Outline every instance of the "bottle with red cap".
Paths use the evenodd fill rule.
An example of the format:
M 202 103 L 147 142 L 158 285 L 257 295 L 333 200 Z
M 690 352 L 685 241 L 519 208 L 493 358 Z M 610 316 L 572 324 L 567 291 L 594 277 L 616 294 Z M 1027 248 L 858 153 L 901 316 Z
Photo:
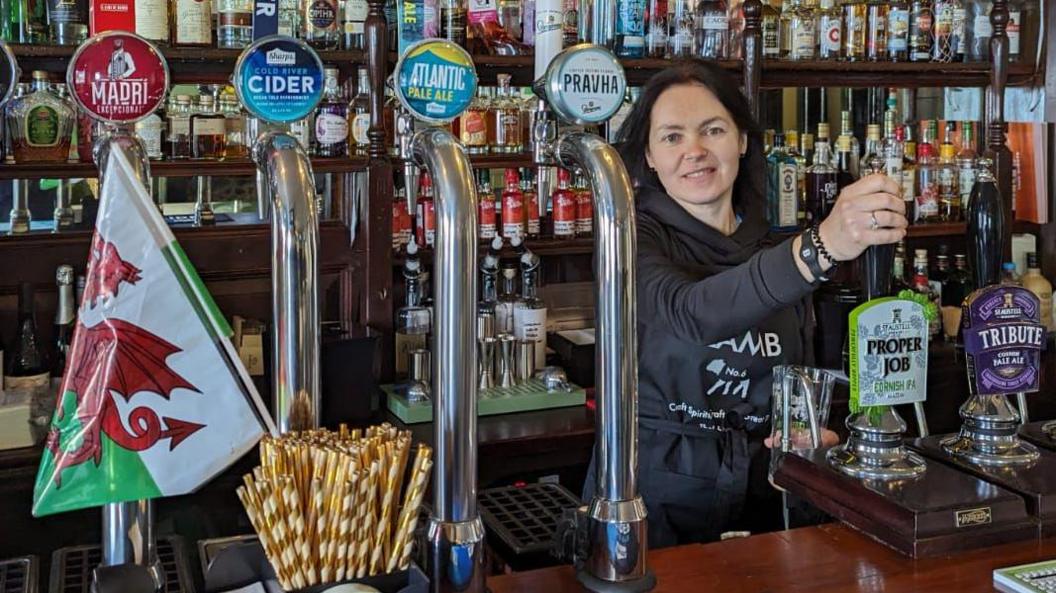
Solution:
M 574 238 L 576 233 L 577 196 L 575 191 L 570 188 L 571 173 L 566 169 L 560 168 L 558 172 L 558 185 L 551 195 L 552 205 L 553 233 L 555 238 Z
M 479 238 L 490 240 L 497 236 L 497 220 L 494 196 L 491 189 L 489 170 L 484 169 L 475 171 L 477 184 L 479 225 Z
M 593 217 L 593 197 L 590 184 L 585 176 L 581 175 L 577 176 L 576 193 L 576 236 L 587 237 L 592 235 Z
M 435 243 L 435 213 L 432 182 L 429 174 L 423 171 L 419 185 L 419 194 L 417 202 L 417 243 L 432 247 Z
M 521 174 L 521 188 L 524 198 L 525 226 L 528 238 L 535 238 L 539 236 L 541 231 L 539 209 L 536 188 L 535 190 L 534 180 L 531 168 L 523 168 Z
M 502 194 L 502 234 L 504 238 L 511 239 L 515 237 L 524 237 L 525 230 L 524 196 L 520 188 L 520 177 L 516 168 L 506 168 L 505 173 L 505 188 Z

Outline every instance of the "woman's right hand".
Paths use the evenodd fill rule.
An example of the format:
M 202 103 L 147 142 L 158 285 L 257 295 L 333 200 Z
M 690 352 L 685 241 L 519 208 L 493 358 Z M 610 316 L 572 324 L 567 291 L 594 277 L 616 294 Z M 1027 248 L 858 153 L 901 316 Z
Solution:
M 857 258 L 868 246 L 895 243 L 905 236 L 908 225 L 905 202 L 900 197 L 901 185 L 887 175 L 873 174 L 862 178 L 846 187 L 841 191 L 831 212 L 819 225 L 818 232 L 822 242 L 831 257 L 837 261 L 847 261 Z

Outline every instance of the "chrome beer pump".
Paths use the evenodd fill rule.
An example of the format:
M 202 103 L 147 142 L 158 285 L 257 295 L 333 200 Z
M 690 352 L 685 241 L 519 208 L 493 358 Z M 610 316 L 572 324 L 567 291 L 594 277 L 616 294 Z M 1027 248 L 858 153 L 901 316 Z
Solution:
M 285 127 L 311 114 L 322 98 L 323 66 L 317 54 L 301 40 L 276 35 L 259 39 L 244 50 L 236 64 L 233 80 L 238 98 L 247 111 L 258 120 L 272 126 L 256 137 L 250 151 L 257 168 L 257 192 L 262 218 L 270 218 L 272 230 L 273 394 L 273 407 L 277 429 L 282 433 L 318 427 L 321 395 L 319 363 L 320 333 L 318 305 L 318 209 L 314 176 L 306 149 Z M 284 83 L 295 76 L 297 85 Z
M 93 156 L 100 174 L 100 194 L 113 181 L 105 175 L 109 160 L 119 154 L 131 165 L 132 172 L 149 195 L 151 191 L 150 170 L 146 147 L 134 131 L 134 123 L 146 117 L 160 106 L 169 89 L 169 71 L 165 59 L 153 44 L 139 36 L 121 31 L 111 31 L 92 37 L 79 46 L 71 58 L 67 71 L 66 82 L 75 103 L 94 120 L 103 124 L 105 130 L 93 144 Z M 160 590 L 164 584 L 164 577 L 157 551 L 153 520 L 153 505 L 150 499 L 103 505 L 102 565 L 93 571 L 91 587 L 95 591 L 104 592 L 113 590 L 140 591 Z M 124 80 L 127 64 L 134 60 L 136 83 L 142 92 L 118 103 L 112 99 L 117 93 L 110 93 L 131 82 Z
M 433 593 L 484 593 L 484 530 L 477 506 L 477 360 L 476 356 L 478 200 L 471 165 L 465 149 L 453 135 L 440 127 L 430 127 L 414 132 L 414 119 L 436 124 L 451 121 L 469 106 L 477 86 L 475 67 L 466 51 L 452 42 L 434 39 L 421 41 L 408 47 L 397 63 L 393 77 L 396 94 L 405 111 L 398 117 L 397 132 L 409 204 L 414 205 L 416 180 L 421 167 L 428 171 L 433 181 L 436 218 L 434 273 L 434 307 L 432 361 L 432 390 L 436 460 L 433 489 L 434 500 L 426 535 L 426 568 Z
M 655 576 L 646 568 L 647 536 L 646 510 L 637 488 L 637 362 L 635 273 L 636 269 L 634 192 L 629 175 L 616 150 L 597 135 L 581 132 L 558 134 L 557 118 L 573 124 L 601 123 L 611 117 L 623 102 L 626 80 L 622 67 L 613 54 L 600 45 L 584 44 L 561 51 L 561 3 L 547 0 L 537 4 L 536 91 L 539 101 L 532 123 L 532 150 L 539 172 L 537 177 L 540 212 L 545 212 L 556 165 L 584 170 L 592 185 L 595 213 L 594 268 L 598 277 L 595 294 L 597 348 L 596 353 L 597 432 L 596 457 L 597 494 L 590 503 L 581 529 L 577 529 L 575 562 L 579 581 L 591 591 L 650 591 L 655 585 Z

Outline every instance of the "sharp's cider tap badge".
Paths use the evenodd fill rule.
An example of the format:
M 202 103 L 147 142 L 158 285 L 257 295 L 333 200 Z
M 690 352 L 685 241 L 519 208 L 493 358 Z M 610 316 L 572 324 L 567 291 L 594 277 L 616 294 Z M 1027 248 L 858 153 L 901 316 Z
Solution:
M 969 384 L 972 394 L 989 395 L 1034 392 L 1039 388 L 1040 353 L 1045 343 L 1045 328 L 1040 322 L 1040 302 L 1036 295 L 1021 287 L 1008 285 L 996 285 L 974 291 L 964 302 L 962 316 L 962 333 L 967 361 Z
M 923 305 L 915 301 L 892 297 L 869 300 L 852 311 L 849 320 L 849 355 L 850 405 L 853 412 L 866 407 L 901 404 L 926 400 L 929 325 Z

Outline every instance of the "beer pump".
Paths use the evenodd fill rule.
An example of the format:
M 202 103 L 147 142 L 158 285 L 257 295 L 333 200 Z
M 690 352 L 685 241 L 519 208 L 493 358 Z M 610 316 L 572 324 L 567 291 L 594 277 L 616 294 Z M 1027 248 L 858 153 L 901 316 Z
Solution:
M 435 299 L 433 328 L 432 387 L 436 465 L 433 506 L 427 527 L 426 566 L 433 593 L 463 592 L 484 593 L 484 531 L 476 500 L 477 456 L 477 359 L 476 347 L 478 200 L 471 165 L 464 147 L 448 131 L 434 126 L 415 132 L 413 118 L 437 125 L 454 119 L 469 106 L 477 87 L 476 71 L 468 52 L 447 40 L 428 39 L 410 45 L 398 60 L 393 77 L 396 95 L 405 111 L 397 128 L 410 204 L 414 194 L 412 182 L 423 167 L 433 180 L 436 221 L 434 272 Z
M 827 450 L 814 448 L 781 455 L 774 476 L 774 484 L 802 497 L 829 514 L 885 544 L 913 558 L 1037 537 L 1037 526 L 1027 513 L 1022 499 L 1009 489 L 941 462 L 926 462 L 918 447 L 908 448 L 902 438 L 907 426 L 893 405 L 914 403 L 920 426 L 927 427 L 920 404 L 925 397 L 928 347 L 928 322 L 924 306 L 912 298 L 883 297 L 890 291 L 893 246 L 871 247 L 862 255 L 863 285 L 868 301 L 852 310 L 849 321 L 848 374 L 851 384 L 851 413 L 846 422 L 851 434 L 847 442 Z
M 233 81 L 238 98 L 249 114 L 273 127 L 256 137 L 251 150 L 257 169 L 258 204 L 269 211 L 272 229 L 273 393 L 273 406 L 276 424 L 280 432 L 313 428 L 319 425 L 320 398 L 318 284 L 317 246 L 318 242 L 318 210 L 314 178 L 306 149 L 284 127 L 311 114 L 321 99 L 323 88 L 323 65 L 316 52 L 301 40 L 274 35 L 260 38 L 244 50 L 236 64 Z
M 157 48 L 142 37 L 122 31 L 112 31 L 95 36 L 80 45 L 71 58 L 65 80 L 75 103 L 94 120 L 104 124 L 106 132 L 97 138 L 92 153 L 100 173 L 100 186 L 104 189 L 110 180 L 104 175 L 110 156 L 119 153 L 131 164 L 135 175 L 147 192 L 151 191 L 149 161 L 144 143 L 135 135 L 134 124 L 152 113 L 161 105 L 168 91 L 169 73 L 166 61 Z M 129 587 L 128 575 L 144 590 L 160 590 L 164 583 L 153 526 L 153 505 L 150 499 L 103 505 L 102 565 L 93 572 L 92 589 L 102 592 L 116 586 Z M 135 64 L 133 73 L 129 64 Z
M 597 434 L 596 456 L 597 491 L 575 536 L 577 549 L 586 553 L 576 555 L 577 578 L 590 591 L 646 591 L 655 587 L 655 577 L 647 568 L 646 511 L 637 487 L 637 363 L 635 274 L 636 266 L 634 192 L 629 176 L 615 148 L 596 135 L 582 132 L 558 133 L 557 117 L 572 124 L 600 123 L 610 118 L 620 108 L 626 87 L 625 71 L 612 53 L 598 44 L 581 44 L 561 52 L 561 3 L 548 0 L 538 3 L 536 19 L 536 95 L 540 98 L 531 124 L 533 154 L 540 173 L 537 177 L 540 212 L 545 212 L 557 165 L 584 170 L 592 185 L 596 219 L 594 268 L 598 278 L 595 294 L 597 348 L 596 352 Z
M 1004 216 L 1003 201 L 986 159 L 980 159 L 979 169 L 968 207 L 968 243 L 978 288 L 965 301 L 962 307 L 960 334 L 964 347 L 969 396 L 960 409 L 963 424 L 958 434 L 933 436 L 916 440 L 912 446 L 929 458 L 937 460 L 1019 494 L 1026 502 L 1027 510 L 1044 536 L 1056 533 L 1056 510 L 1051 507 L 1056 498 L 1056 452 L 1039 448 L 1019 438 L 1021 413 L 1007 397 L 1038 391 L 1040 371 L 1040 352 L 1044 344 L 1044 327 L 1040 322 L 1040 302 L 1030 291 L 1018 286 L 998 284 L 1002 247 L 1007 236 L 1008 223 Z

